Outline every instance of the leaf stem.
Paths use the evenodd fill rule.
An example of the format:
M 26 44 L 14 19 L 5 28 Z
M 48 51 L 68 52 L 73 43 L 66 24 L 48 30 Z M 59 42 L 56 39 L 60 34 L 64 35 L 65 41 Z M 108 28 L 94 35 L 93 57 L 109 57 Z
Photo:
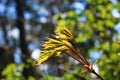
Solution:
M 91 70 L 92 73 L 96 75 L 96 76 L 102 80 L 104 80 L 102 77 L 93 70 L 92 72 Z
M 89 65 L 89 64 L 86 58 L 85 58 L 83 49 L 81 49 L 81 48 L 75 40 L 74 38 L 73 42 L 75 43 L 75 46 L 76 44 L 81 54 L 83 59 L 85 62 L 86 63 Z
M 72 47 L 68 46 L 71 51 L 75 54 L 76 54 L 76 57 L 77 55 L 84 64 L 89 64 L 85 62 L 87 61 L 83 60 L 85 59 L 81 57 L 83 56 L 79 56 L 81 55 Z

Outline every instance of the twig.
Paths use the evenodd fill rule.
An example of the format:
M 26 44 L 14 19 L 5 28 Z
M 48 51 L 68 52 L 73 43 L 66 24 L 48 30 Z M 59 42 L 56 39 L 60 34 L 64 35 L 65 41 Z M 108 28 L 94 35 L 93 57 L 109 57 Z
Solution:
M 96 76 L 102 80 L 104 80 L 102 77 L 93 70 L 92 72 L 91 70 L 92 73 L 96 75 Z

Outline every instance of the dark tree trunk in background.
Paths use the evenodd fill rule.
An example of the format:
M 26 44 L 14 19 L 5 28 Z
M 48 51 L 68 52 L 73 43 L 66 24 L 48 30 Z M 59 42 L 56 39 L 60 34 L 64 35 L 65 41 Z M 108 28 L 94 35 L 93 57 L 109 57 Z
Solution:
M 18 28 L 20 32 L 20 46 L 22 53 L 22 59 L 25 64 L 25 66 L 28 65 L 26 66 L 30 66 L 29 67 L 25 67 L 23 71 L 23 75 L 27 80 L 28 76 L 29 76 L 33 74 L 32 72 L 33 72 L 32 68 L 30 63 L 27 62 L 27 59 L 31 58 L 30 57 L 29 51 L 28 50 L 26 41 L 25 36 L 24 22 L 24 17 L 23 13 L 24 15 L 25 4 L 25 0 L 15 0 L 17 5 L 16 4 L 16 8 L 17 16 L 16 25 Z
M 7 38 L 7 34 L 6 25 L 7 21 L 5 15 L 4 18 L 3 17 L 1 22 L 3 23 L 1 23 L 4 35 L 5 36 L 3 36 L 5 40 L 5 44 L 8 45 L 9 42 Z
M 24 14 L 23 16 L 25 6 L 23 5 L 25 4 L 24 1 L 25 0 L 16 0 L 17 6 L 16 5 L 17 17 L 17 21 L 16 25 L 20 31 L 20 45 L 22 52 L 24 55 L 28 55 L 29 54 L 28 51 L 26 42 L 25 37 L 24 23 Z

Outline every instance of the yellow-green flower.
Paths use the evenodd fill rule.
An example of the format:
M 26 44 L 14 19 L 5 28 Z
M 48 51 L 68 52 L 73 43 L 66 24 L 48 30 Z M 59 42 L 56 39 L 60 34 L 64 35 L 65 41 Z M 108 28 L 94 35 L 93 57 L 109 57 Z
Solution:
M 56 36 L 55 37 L 62 40 L 72 40 L 73 39 L 73 35 L 72 34 L 66 27 L 60 26 L 61 27 L 57 26 L 57 29 L 56 27 L 55 32 Z
M 62 53 L 67 52 L 65 51 L 69 51 L 69 49 L 66 45 L 68 45 L 68 43 L 65 45 L 64 46 L 63 42 L 59 42 L 59 40 L 57 43 L 57 40 L 51 39 L 49 39 L 47 43 L 46 41 L 43 45 L 43 48 L 41 53 L 39 57 L 37 58 L 36 63 L 38 65 L 46 61 L 51 57 L 55 55 L 58 56 Z M 51 40 L 52 40 L 52 41 L 51 42 Z
M 83 65 L 86 69 L 86 71 L 89 71 L 95 74 L 102 80 L 104 79 L 96 73 L 93 68 L 92 65 L 90 65 L 86 58 L 83 56 L 83 52 L 82 54 L 79 54 L 77 51 L 72 45 L 69 41 L 72 40 L 76 43 L 74 39 L 73 40 L 73 35 L 71 33 L 67 28 L 63 27 L 58 27 L 55 29 L 55 33 L 54 38 L 56 39 L 48 38 L 48 41 L 44 42 L 45 43 L 41 46 L 43 46 L 42 51 L 40 55 L 37 59 L 36 61 L 36 65 L 42 64 L 42 63 L 46 61 L 51 57 L 55 55 L 55 56 L 59 56 L 60 54 L 65 53 L 72 57 L 72 58 L 76 60 Z
M 70 47 L 72 46 L 70 42 L 68 42 L 68 40 L 72 40 L 73 39 L 73 35 L 71 33 L 67 28 L 63 27 L 57 27 L 55 30 L 55 39 L 49 38 L 48 37 L 48 41 L 44 42 L 42 46 L 43 46 L 42 51 L 39 57 L 37 58 L 36 63 L 38 65 L 46 61 L 51 57 L 55 55 L 58 56 L 62 53 L 70 51 L 69 48 Z
M 42 52 L 35 62 L 37 66 L 38 65 L 41 64 L 47 60 L 52 56 L 53 56 L 53 52 L 52 54 L 49 50 L 48 52 L 46 51 L 47 52 Z

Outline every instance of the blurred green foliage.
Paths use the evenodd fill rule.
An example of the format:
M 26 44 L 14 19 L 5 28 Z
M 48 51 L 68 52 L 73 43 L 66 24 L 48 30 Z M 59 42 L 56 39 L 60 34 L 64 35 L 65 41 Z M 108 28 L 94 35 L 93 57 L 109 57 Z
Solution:
M 24 77 L 23 77 L 21 72 L 22 66 L 19 66 L 13 63 L 12 63 L 8 65 L 7 66 L 2 72 L 2 76 L 4 76 L 6 77 L 1 80 L 24 80 Z
M 118 1 L 117 5 L 112 4 L 110 1 L 106 0 L 98 0 L 94 1 L 92 0 L 88 0 L 89 4 L 87 5 L 89 5 L 82 14 L 76 14 L 76 12 L 74 11 L 70 11 L 65 13 L 57 14 L 54 17 L 58 20 L 57 24 L 60 25 L 66 25 L 72 32 L 75 36 L 77 42 L 82 43 L 87 42 L 85 41 L 90 41 L 95 42 L 97 39 L 100 43 L 96 45 L 91 43 L 85 44 L 85 48 L 83 47 L 82 47 L 87 53 L 84 54 L 90 55 L 88 54 L 90 50 L 101 50 L 103 53 L 101 59 L 97 62 L 97 66 L 98 64 L 100 70 L 99 73 L 105 80 L 119 80 L 120 78 L 120 58 L 119 60 L 120 54 L 120 45 L 118 42 L 119 39 L 118 38 L 120 35 L 114 29 L 114 25 L 117 23 L 119 23 L 119 19 L 114 17 L 111 13 L 112 9 L 115 8 L 119 9 L 119 7 L 120 3 Z M 83 16 L 87 17 L 85 22 L 81 22 L 80 19 Z M 65 77 L 67 80 L 71 80 L 67 78 L 67 75 L 65 75 Z M 115 37 L 116 37 L 116 40 L 112 39 Z
M 75 10 L 70 11 L 62 13 L 56 14 L 55 13 L 54 17 L 57 21 L 57 25 L 62 26 L 64 25 L 71 30 L 71 31 L 75 37 L 76 41 L 80 44 L 81 47 L 84 51 L 86 56 L 90 59 L 89 54 L 90 51 L 99 51 L 99 50 L 103 52 L 102 56 L 98 61 L 96 64 L 98 65 L 99 70 L 99 74 L 106 80 L 119 80 L 120 78 L 120 44 L 119 42 L 120 38 L 120 34 L 117 33 L 114 29 L 114 25 L 118 23 L 119 23 L 120 19 L 119 18 L 115 18 L 111 13 L 112 9 L 115 8 L 119 9 L 120 7 L 120 2 L 118 1 L 119 2 L 115 5 L 113 4 L 108 0 L 86 0 L 88 1 L 88 5 L 82 14 L 77 14 Z M 87 73 L 82 73 L 83 71 L 80 65 L 76 65 L 76 64 L 71 62 L 65 61 L 66 57 L 63 61 L 58 61 L 59 63 L 64 64 L 63 73 L 61 77 L 56 77 L 52 75 L 46 75 L 39 78 L 37 78 L 37 80 L 79 80 L 77 79 L 86 80 L 93 80 L 94 77 L 93 77 Z M 24 67 L 20 65 L 19 67 L 18 65 L 11 63 L 13 64 L 9 64 L 2 72 L 2 76 L 4 76 L 5 77 L 1 80 L 24 80 L 23 76 L 22 75 L 20 70 L 19 72 L 19 68 Z M 31 76 L 29 76 L 28 80 L 36 80 L 36 79 L 35 77 Z M 81 18 L 84 17 L 87 19 L 84 21 L 82 21 Z M 97 44 L 95 44 L 96 39 L 97 40 L 100 42 Z M 72 69 L 70 71 L 69 69 L 72 65 Z M 65 63 L 60 63 L 63 62 Z

